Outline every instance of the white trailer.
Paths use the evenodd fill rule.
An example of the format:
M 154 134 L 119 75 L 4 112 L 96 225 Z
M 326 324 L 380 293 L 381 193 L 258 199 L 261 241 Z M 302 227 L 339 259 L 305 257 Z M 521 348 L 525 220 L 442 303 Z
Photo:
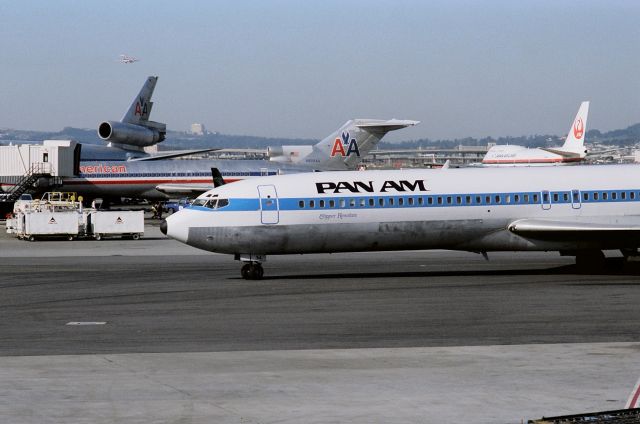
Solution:
M 14 222 L 17 228 L 18 236 L 32 241 L 40 237 L 65 237 L 71 240 L 75 239 L 79 233 L 80 214 L 76 211 L 65 211 L 61 212 L 29 212 L 18 215 L 15 219 L 19 222 Z
M 107 237 L 121 236 L 123 238 L 131 238 L 135 240 L 139 239 L 144 233 L 144 211 L 90 211 L 87 217 L 86 227 L 90 236 L 98 240 Z

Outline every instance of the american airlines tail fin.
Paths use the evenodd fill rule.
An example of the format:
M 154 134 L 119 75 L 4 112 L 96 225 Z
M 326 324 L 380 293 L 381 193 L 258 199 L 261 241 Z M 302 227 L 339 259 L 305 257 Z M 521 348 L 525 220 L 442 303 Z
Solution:
M 166 124 L 148 120 L 150 115 L 153 103 L 150 101 L 158 78 L 157 76 L 149 76 L 128 110 L 119 122 L 115 121 L 104 121 L 98 125 L 98 134 L 100 138 L 111 143 L 112 146 L 129 150 L 142 151 L 142 148 L 155 145 L 165 139 L 166 131 Z
M 542 149 L 567 157 L 577 157 L 584 158 L 587 152 L 584 145 L 584 138 L 586 133 L 586 129 L 589 107 L 589 101 L 583 101 L 571 126 L 563 146 L 559 148 L 548 148 Z
M 158 76 L 149 76 L 138 94 L 134 99 L 128 110 L 122 118 L 120 122 L 134 124 L 144 124 L 149 118 L 153 103 L 150 101 L 157 82 Z
M 390 120 L 356 119 L 348 121 L 336 131 L 315 145 L 307 147 L 307 151 L 297 157 L 291 154 L 290 161 L 296 163 L 304 164 L 319 170 L 340 170 L 355 169 L 364 156 L 375 147 L 387 132 L 411 126 L 417 125 L 420 121 L 394 119 Z

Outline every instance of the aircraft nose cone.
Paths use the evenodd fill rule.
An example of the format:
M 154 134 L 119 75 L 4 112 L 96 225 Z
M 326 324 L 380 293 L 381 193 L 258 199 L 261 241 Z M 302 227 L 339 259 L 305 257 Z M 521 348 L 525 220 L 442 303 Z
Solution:
M 160 230 L 165 236 L 167 233 L 167 229 L 168 225 L 166 220 L 163 220 L 160 225 Z

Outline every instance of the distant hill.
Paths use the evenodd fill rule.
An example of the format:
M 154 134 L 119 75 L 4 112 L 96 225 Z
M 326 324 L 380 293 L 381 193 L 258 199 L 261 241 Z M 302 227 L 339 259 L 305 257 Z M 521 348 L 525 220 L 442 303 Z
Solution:
M 197 136 L 186 133 L 169 131 L 165 141 L 160 145 L 162 150 L 172 149 L 223 148 L 255 148 L 262 149 L 269 146 L 288 145 L 307 145 L 317 143 L 316 139 L 302 139 L 272 138 L 253 136 L 212 133 L 201 136 Z M 449 140 L 445 139 L 432 140 L 428 138 L 398 142 L 380 142 L 380 149 L 452 148 L 462 145 L 473 146 L 485 146 L 489 143 L 522 145 L 529 147 L 544 147 L 557 146 L 563 142 L 565 136 L 549 135 L 531 135 L 515 137 L 502 137 L 466 138 Z M 58 132 L 43 132 L 23 130 L 0 129 L 0 144 L 3 140 L 36 141 L 48 139 L 72 139 L 82 143 L 91 144 L 103 144 L 102 140 L 98 137 L 95 129 L 83 129 L 67 127 Z M 589 130 L 586 135 L 587 145 L 595 143 L 623 147 L 633 145 L 640 142 L 640 123 L 622 129 L 609 131 L 604 133 L 596 129 Z

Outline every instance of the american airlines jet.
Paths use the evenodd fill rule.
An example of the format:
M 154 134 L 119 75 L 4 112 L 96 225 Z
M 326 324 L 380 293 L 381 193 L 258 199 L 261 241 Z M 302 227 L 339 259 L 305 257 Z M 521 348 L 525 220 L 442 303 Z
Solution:
M 212 168 L 218 169 L 224 182 L 230 182 L 258 176 L 308 172 L 319 170 L 343 170 L 354 169 L 369 151 L 374 148 L 387 132 L 415 125 L 420 121 L 390 119 L 389 120 L 355 119 L 347 122 L 332 134 L 313 146 L 290 146 L 271 153 L 276 160 L 132 160 L 128 161 L 84 160 L 80 162 L 78 175 L 64 178 L 61 190 L 75 192 L 87 199 L 99 197 L 107 198 L 134 197 L 159 200 L 178 195 L 200 194 L 214 187 Z
M 626 255 L 636 255 L 640 242 L 640 165 L 561 167 L 470 168 L 435 170 L 428 169 L 313 173 L 256 178 L 218 187 L 198 197 L 191 206 L 170 216 L 160 226 L 166 235 L 187 244 L 208 251 L 231 254 L 245 263 L 240 274 L 247 279 L 260 279 L 263 274 L 262 264 L 267 255 L 431 249 L 447 249 L 486 253 L 490 251 L 558 251 L 565 255 L 574 255 L 578 266 L 593 270 L 604 264 L 604 249 L 619 249 Z
M 573 122 L 563 145 L 564 146 L 553 148 L 531 148 L 515 145 L 498 145 L 491 147 L 481 162 L 483 166 L 525 166 L 558 165 L 574 164 L 583 160 L 587 154 L 584 143 L 589 106 L 589 101 L 581 102 L 579 110 Z

